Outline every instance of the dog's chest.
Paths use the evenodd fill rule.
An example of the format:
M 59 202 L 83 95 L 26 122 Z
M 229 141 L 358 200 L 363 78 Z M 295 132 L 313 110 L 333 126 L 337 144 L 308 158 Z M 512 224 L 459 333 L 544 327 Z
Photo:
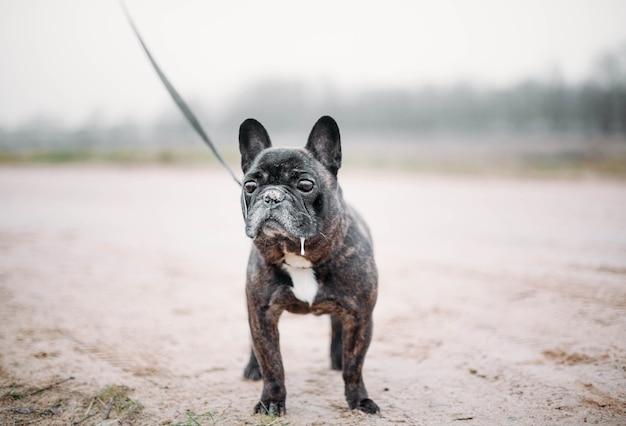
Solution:
M 285 257 L 285 262 L 283 265 L 283 269 L 290 277 L 293 285 L 292 290 L 293 293 L 296 298 L 310 305 L 312 305 L 318 290 L 318 283 L 314 271 L 310 262 L 303 257 L 291 254 L 287 254 Z

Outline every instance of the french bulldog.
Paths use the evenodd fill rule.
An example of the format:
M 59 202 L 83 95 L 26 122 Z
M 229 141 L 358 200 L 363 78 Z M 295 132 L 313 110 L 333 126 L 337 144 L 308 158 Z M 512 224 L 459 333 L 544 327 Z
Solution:
M 286 393 L 283 364 L 279 344 L 278 320 L 283 310 L 300 314 L 331 314 L 331 343 L 330 347 L 331 369 L 342 371 L 348 407 L 371 414 L 379 413 L 379 407 L 368 396 L 362 377 L 362 368 L 372 336 L 372 314 L 376 302 L 378 278 L 369 228 L 359 214 L 344 201 L 337 177 L 342 158 L 339 128 L 333 118 L 324 115 L 314 126 L 304 148 L 288 148 L 272 147 L 268 133 L 258 121 L 249 118 L 240 125 L 239 144 L 244 175 L 241 201 L 246 233 L 253 241 L 247 268 L 246 298 L 253 349 L 243 377 L 263 381 L 262 395 L 254 408 L 255 413 L 281 415 L 286 413 Z

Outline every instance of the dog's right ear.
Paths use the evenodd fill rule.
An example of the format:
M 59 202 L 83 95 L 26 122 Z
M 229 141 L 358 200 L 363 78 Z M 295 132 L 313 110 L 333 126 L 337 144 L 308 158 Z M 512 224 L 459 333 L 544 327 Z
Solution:
M 239 147 L 241 155 L 241 164 L 244 175 L 248 170 L 252 163 L 259 153 L 265 149 L 271 147 L 271 142 L 268 133 L 261 123 L 254 119 L 249 118 L 242 123 L 239 130 Z

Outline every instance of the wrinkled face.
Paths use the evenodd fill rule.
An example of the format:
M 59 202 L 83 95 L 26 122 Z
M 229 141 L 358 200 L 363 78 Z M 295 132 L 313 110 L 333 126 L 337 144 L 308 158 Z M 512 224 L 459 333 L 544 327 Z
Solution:
M 341 193 L 337 183 L 337 173 L 341 165 L 341 146 L 338 126 L 332 117 L 324 116 L 315 123 L 304 148 L 273 148 L 268 133 L 260 123 L 253 119 L 247 119 L 240 125 L 239 142 L 242 170 L 244 174 L 241 203 L 246 225 L 246 234 L 253 239 L 257 248 L 268 259 L 279 261 L 284 254 L 300 252 L 301 257 L 305 255 L 305 242 L 310 243 L 306 251 L 307 257 L 320 259 L 327 254 L 341 225 L 339 212 L 343 209 Z
M 335 177 L 328 172 L 323 165 L 304 149 L 267 148 L 256 157 L 245 174 L 242 198 L 242 205 L 248 237 L 267 239 L 283 238 L 291 240 L 308 239 L 322 233 L 328 221 L 324 219 L 337 203 L 337 186 Z

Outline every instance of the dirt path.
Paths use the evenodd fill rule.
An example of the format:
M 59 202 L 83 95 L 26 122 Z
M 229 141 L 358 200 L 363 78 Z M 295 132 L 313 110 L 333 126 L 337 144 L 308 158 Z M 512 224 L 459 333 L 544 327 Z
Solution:
M 382 416 L 368 417 L 347 411 L 340 375 L 328 369 L 329 318 L 285 314 L 280 327 L 287 378 L 288 415 L 275 424 L 307 425 L 460 424 L 625 424 L 626 416 L 626 183 L 603 181 L 553 181 L 422 176 L 404 174 L 355 172 L 342 174 L 345 197 L 363 213 L 373 229 L 380 272 L 380 295 L 375 317 L 375 336 L 364 370 L 369 393 L 382 409 Z M 0 168 L 0 425 L 27 424 L 128 424 L 269 424 L 275 420 L 250 414 L 261 386 L 241 379 L 249 348 L 243 289 L 246 257 L 250 244 L 244 234 L 237 189 L 222 171 L 97 167 L 47 168 Z

